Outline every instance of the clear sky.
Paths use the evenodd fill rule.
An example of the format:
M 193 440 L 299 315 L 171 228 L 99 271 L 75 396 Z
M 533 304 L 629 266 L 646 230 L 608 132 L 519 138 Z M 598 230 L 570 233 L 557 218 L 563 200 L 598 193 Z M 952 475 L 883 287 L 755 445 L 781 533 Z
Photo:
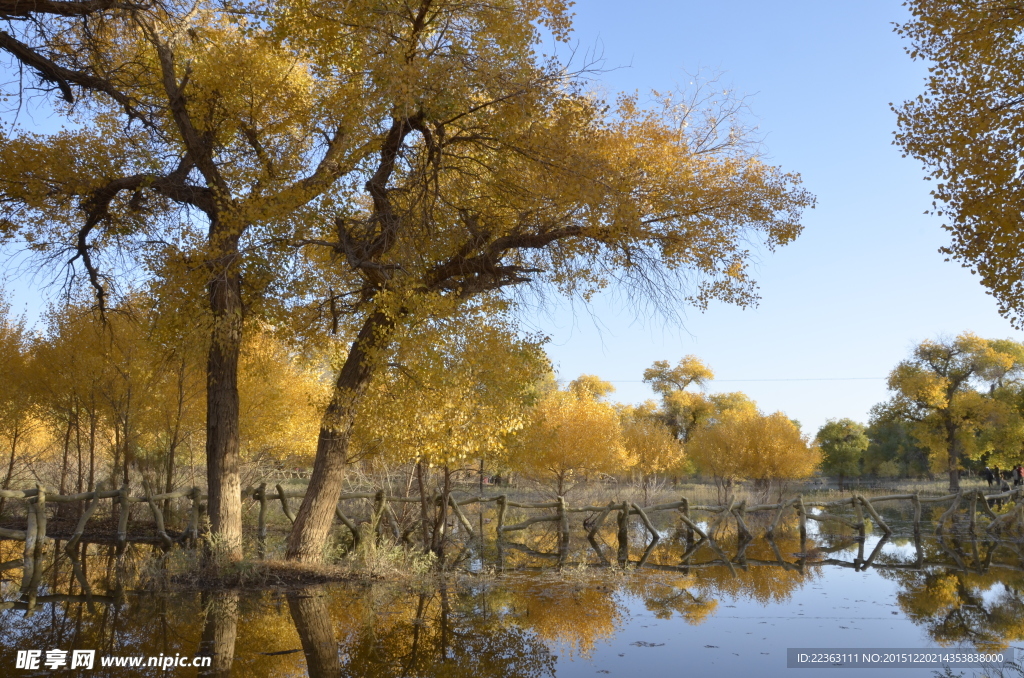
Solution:
M 899 0 L 827 2 L 820 0 L 720 0 L 716 2 L 582 0 L 576 4 L 575 38 L 581 50 L 596 49 L 604 54 L 603 86 L 609 92 L 673 88 L 701 68 L 725 73 L 721 80 L 748 96 L 771 162 L 802 174 L 806 187 L 818 196 L 818 207 L 805 215 L 805 232 L 795 243 L 761 258 L 757 269 L 762 301 L 757 309 L 743 310 L 717 304 L 704 313 L 688 311 L 684 327 L 667 327 L 656 321 L 635 322 L 635 312 L 612 299 L 599 300 L 589 312 L 564 309 L 536 324 L 552 338 L 548 349 L 562 379 L 590 372 L 615 383 L 619 401 L 640 401 L 653 396 L 640 380 L 644 369 L 657 359 L 674 361 L 691 352 L 706 361 L 719 377 L 710 390 L 743 390 L 768 411 L 783 410 L 812 434 L 829 418 L 847 417 L 866 422 L 870 406 L 887 398 L 884 376 L 921 340 L 970 330 L 984 337 L 1024 339 L 996 312 L 996 304 L 969 272 L 936 251 L 949 240 L 939 219 L 922 214 L 930 207 L 929 186 L 917 161 L 905 159 L 891 142 L 896 119 L 888 106 L 920 93 L 926 66 L 909 60 L 891 24 L 906 17 Z M 846 381 L 753 381 L 758 380 L 860 378 Z

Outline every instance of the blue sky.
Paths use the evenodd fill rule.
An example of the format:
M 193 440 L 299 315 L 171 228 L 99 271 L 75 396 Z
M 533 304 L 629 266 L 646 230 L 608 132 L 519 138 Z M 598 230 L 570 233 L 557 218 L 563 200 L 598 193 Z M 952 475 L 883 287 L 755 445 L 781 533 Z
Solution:
M 919 94 L 927 66 L 909 60 L 891 24 L 906 17 L 898 0 L 826 2 L 819 0 L 722 0 L 712 3 L 635 0 L 628 5 L 610 0 L 583 0 L 576 5 L 575 38 L 581 50 L 596 49 L 604 54 L 603 87 L 609 92 L 674 88 L 700 69 L 723 72 L 722 82 L 751 97 L 751 107 L 771 163 L 802 174 L 806 187 L 818 196 L 818 207 L 806 215 L 804 233 L 794 244 L 761 258 L 757 270 L 762 300 L 757 309 L 743 310 L 717 304 L 704 313 L 689 310 L 683 327 L 636 319 L 635 312 L 610 298 L 600 299 L 588 312 L 563 308 L 536 323 L 552 339 L 548 349 L 562 379 L 589 372 L 615 382 L 618 400 L 633 402 L 653 397 L 641 380 L 642 371 L 658 358 L 674 361 L 691 352 L 705 360 L 717 373 L 711 390 L 744 390 L 767 411 L 783 410 L 812 434 L 830 417 L 847 417 L 866 422 L 870 406 L 887 398 L 884 377 L 920 340 L 969 330 L 986 337 L 1024 339 L 996 312 L 996 304 L 969 272 L 936 251 L 949 240 L 937 218 L 922 214 L 932 204 L 922 168 L 891 144 L 896 119 L 888 106 Z M 860 378 L 848 381 L 751 381 L 747 380 L 857 378 Z

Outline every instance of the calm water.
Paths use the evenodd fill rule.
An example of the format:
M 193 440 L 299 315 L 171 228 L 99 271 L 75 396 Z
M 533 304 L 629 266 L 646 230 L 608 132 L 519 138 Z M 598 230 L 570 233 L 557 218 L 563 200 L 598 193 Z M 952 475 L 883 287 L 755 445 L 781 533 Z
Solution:
M 406 584 L 336 584 L 297 589 L 159 594 L 119 588 L 118 563 L 103 546 L 93 546 L 77 577 L 66 558 L 47 561 L 34 609 L 28 610 L 17 566 L 0 572 L 0 676 L 51 675 L 49 669 L 16 669 L 16 650 L 91 649 L 98 653 L 94 670 L 61 668 L 52 674 L 92 676 L 191 675 L 272 676 L 654 676 L 658 675 L 799 676 L 866 674 L 872 676 L 934 676 L 933 669 L 786 669 L 787 647 L 948 647 L 1010 651 L 1024 640 L 1024 575 L 1018 542 L 927 537 L 915 542 L 906 516 L 892 510 L 884 515 L 898 534 L 888 541 L 871 535 L 860 545 L 848 535 L 813 532 L 803 546 L 796 537 L 752 541 L 740 550 L 734 535 L 695 548 L 668 530 L 640 570 L 635 568 L 646 548 L 637 528 L 627 571 L 601 567 L 602 560 L 616 561 L 618 554 L 608 546 L 573 542 L 559 569 L 555 536 L 542 527 L 516 535 L 517 543 L 475 545 L 464 553 L 466 573 L 441 582 Z M 101 656 L 185 656 L 212 655 L 211 668 L 102 668 Z M 20 544 L 0 541 L 0 561 L 20 558 Z M 149 550 L 136 546 L 120 563 L 130 565 Z M 92 601 L 81 599 L 83 581 L 91 589 Z

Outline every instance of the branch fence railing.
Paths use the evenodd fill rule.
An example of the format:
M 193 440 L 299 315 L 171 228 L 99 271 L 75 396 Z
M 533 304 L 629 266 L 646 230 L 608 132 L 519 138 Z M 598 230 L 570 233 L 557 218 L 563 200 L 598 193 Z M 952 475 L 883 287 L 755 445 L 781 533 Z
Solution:
M 867 568 L 893 531 L 877 510 L 876 504 L 909 501 L 913 512 L 913 531 L 919 544 L 924 504 L 948 505 L 936 522 L 934 533 L 940 537 L 966 502 L 968 530 L 972 537 L 976 534 L 979 512 L 989 520 L 984 532 L 993 536 L 1011 528 L 1024 529 L 1024 487 L 989 495 L 979 489 L 940 496 L 900 494 L 868 498 L 860 494 L 834 501 L 816 501 L 799 496 L 773 504 L 748 504 L 746 500 L 732 500 L 726 505 L 693 505 L 686 499 L 643 507 L 634 502 L 611 502 L 602 506 L 568 506 L 563 496 L 549 502 L 519 502 L 505 496 L 457 498 L 449 494 L 448 505 L 471 540 L 479 535 L 463 509 L 467 505 L 495 503 L 497 516 L 495 530 L 499 545 L 509 533 L 524 530 L 537 523 L 555 523 L 562 555 L 569 542 L 569 515 L 576 513 L 590 513 L 583 523 L 587 538 L 602 559 L 606 561 L 594 538 L 610 516 L 616 514 L 619 558 L 628 557 L 630 517 L 637 515 L 651 539 L 637 566 L 643 567 L 661 537 L 649 515 L 664 511 L 675 511 L 690 545 L 683 559 L 686 563 L 702 544 L 708 544 L 730 568 L 738 557 L 746 565 L 745 548 L 754 535 L 747 522 L 751 514 L 769 512 L 771 517 L 762 535 L 771 541 L 787 511 L 796 512 L 802 544 L 807 536 L 807 521 L 835 521 L 856 531 L 862 550 L 868 519 L 885 534 L 868 559 L 861 554 L 850 566 Z M 153 517 L 153 529 L 165 551 L 178 542 L 194 542 L 199 539 L 202 503 L 208 497 L 197 487 L 155 494 L 144 483 L 144 496 L 131 496 L 128 487 L 66 495 L 51 494 L 41 485 L 25 490 L 0 490 L 0 498 L 24 500 L 27 505 L 25 530 L 0 528 L 0 539 L 24 541 L 24 559 L 0 564 L 0 570 L 23 567 L 23 588 L 28 598 L 28 610 L 36 604 L 35 595 L 43 568 L 38 566 L 44 546 L 55 539 L 47 534 L 47 505 L 79 503 L 81 510 L 76 527 L 64 547 L 75 568 L 76 578 L 87 588 L 75 550 L 102 500 L 111 499 L 118 515 L 116 541 L 119 552 L 130 539 L 128 531 L 131 503 L 148 505 Z M 354 545 L 364 537 L 355 521 L 342 511 L 343 501 L 372 500 L 369 534 L 382 532 L 386 521 L 395 540 L 407 540 L 417 525 L 400 534 L 398 518 L 391 504 L 421 502 L 421 498 L 391 496 L 378 492 L 342 494 L 336 509 L 337 519 L 351 532 Z M 287 491 L 278 483 L 270 493 L 266 482 L 257 487 L 243 489 L 242 496 L 258 503 L 257 539 L 262 548 L 266 544 L 268 511 L 276 502 L 290 523 L 295 518 L 288 500 L 304 498 L 304 491 Z M 176 538 L 167 533 L 161 503 L 170 499 L 190 499 L 189 521 L 185 530 Z M 732 518 L 741 543 L 736 558 L 729 558 L 715 543 L 714 534 Z M 506 525 L 509 508 L 554 511 Z M 811 509 L 825 510 L 852 508 L 854 519 L 828 513 L 811 513 Z M 1000 516 L 992 510 L 993 503 L 1013 502 L 1011 508 Z M 702 527 L 693 515 L 699 512 L 711 514 Z M 560 555 L 536 552 L 522 545 L 508 543 L 539 556 Z M 443 499 L 435 495 L 427 500 L 439 507 Z M 793 567 L 779 556 L 778 565 Z
M 707 539 L 731 518 L 741 540 L 755 537 L 747 522 L 750 514 L 770 512 L 771 518 L 763 535 L 772 538 L 786 512 L 795 511 L 802 540 L 807 536 L 807 521 L 835 521 L 857 531 L 859 538 L 865 538 L 868 517 L 887 536 L 893 532 L 876 508 L 878 504 L 906 501 L 912 505 L 914 535 L 920 535 L 923 504 L 949 505 L 937 520 L 935 535 L 942 535 L 946 526 L 965 502 L 970 533 L 975 533 L 979 512 L 987 518 L 986 532 L 993 535 L 1012 527 L 1024 527 L 1024 487 L 990 495 L 978 489 L 941 496 L 898 494 L 869 498 L 857 493 L 837 501 L 806 500 L 802 495 L 773 504 L 748 504 L 746 500 L 732 500 L 726 505 L 693 505 L 686 499 L 644 507 L 634 502 L 611 502 L 602 506 L 568 506 L 563 496 L 548 502 L 531 503 L 512 500 L 505 495 L 457 499 L 449 494 L 447 504 L 469 537 L 475 538 L 478 532 L 463 509 L 469 505 L 495 503 L 497 511 L 495 534 L 499 539 L 539 523 L 555 523 L 561 541 L 569 542 L 569 514 L 590 513 L 584 524 L 588 539 L 593 540 L 610 515 L 616 514 L 619 547 L 629 544 L 629 521 L 636 515 L 655 544 L 661 537 L 650 516 L 663 511 L 675 511 L 688 539 Z M 87 525 L 102 500 L 111 499 L 118 515 L 116 541 L 119 550 L 129 541 L 128 527 L 131 503 L 147 504 L 152 514 L 154 533 L 165 551 L 178 542 L 194 542 L 199 538 L 202 503 L 208 497 L 197 487 L 179 489 L 171 492 L 155 493 L 144 483 L 145 495 L 132 497 L 126 484 L 116 490 L 103 490 L 67 495 L 51 494 L 41 485 L 25 490 L 0 490 L 0 498 L 24 500 L 27 504 L 25 530 L 0 528 L 0 539 L 24 541 L 25 569 L 31 569 L 41 547 L 53 539 L 47 535 L 47 505 L 79 503 L 81 512 L 76 526 L 64 548 L 70 554 L 82 539 Z M 371 532 L 388 529 L 396 540 L 407 540 L 417 526 L 401 531 L 392 503 L 421 503 L 420 497 L 387 496 L 383 491 L 341 494 L 335 515 L 351 534 L 355 545 L 363 538 L 357 523 L 342 510 L 343 501 L 373 500 L 369 520 Z M 269 492 L 267 482 L 242 490 L 242 496 L 258 503 L 257 538 L 260 545 L 266 545 L 269 509 L 275 502 L 290 523 L 296 520 L 288 500 L 304 498 L 304 491 L 288 491 L 279 483 Z M 189 521 L 184 531 L 175 538 L 168 533 L 160 504 L 168 500 L 190 499 Z M 554 511 L 506 525 L 509 508 Z M 855 519 L 828 513 L 812 513 L 810 509 L 828 510 L 850 507 Z M 1013 502 L 1012 508 L 1000 516 L 992 510 L 993 503 Z M 702 528 L 693 515 L 699 511 L 711 515 Z M 442 499 L 435 494 L 428 501 L 439 507 Z

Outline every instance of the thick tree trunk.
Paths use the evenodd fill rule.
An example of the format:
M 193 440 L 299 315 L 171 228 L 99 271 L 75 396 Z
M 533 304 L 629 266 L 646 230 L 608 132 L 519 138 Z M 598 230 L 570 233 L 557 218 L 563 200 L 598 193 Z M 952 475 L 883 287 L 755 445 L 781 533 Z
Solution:
M 14 431 L 11 437 L 11 441 L 9 462 L 6 474 L 2 485 L 2 489 L 6 490 L 10 489 L 10 484 L 12 479 L 15 462 L 17 445 L 19 441 L 20 435 L 19 427 L 15 426 Z M 5 506 L 5 498 L 0 498 L 0 516 L 2 516 Z
M 237 383 L 238 365 L 242 334 L 243 312 L 239 277 L 232 268 L 219 274 L 209 285 L 209 302 L 213 317 L 212 332 L 207 365 L 207 478 L 209 499 L 208 506 L 211 528 L 226 556 L 235 560 L 242 559 L 241 506 L 239 468 L 239 400 Z
M 951 424 L 947 424 L 948 471 L 949 479 L 949 492 L 959 492 L 960 488 L 959 477 L 960 447 L 960 443 L 956 436 L 957 431 L 957 427 Z
M 199 669 L 198 676 L 213 678 L 228 678 L 231 674 L 237 637 L 239 590 L 204 593 L 203 601 L 207 614 L 201 637 L 199 656 L 212 656 L 211 667 Z
M 89 481 L 88 486 L 91 492 L 95 489 L 95 449 L 97 426 L 97 419 L 95 409 L 90 411 L 89 463 Z
M 450 498 L 450 469 L 446 464 L 443 470 L 444 476 L 441 499 L 435 520 L 431 549 L 443 565 L 444 559 L 444 549 L 448 536 L 448 510 Z
M 327 605 L 327 593 L 318 587 L 289 593 L 287 597 L 289 608 L 303 649 L 310 678 L 341 678 L 342 669 L 334 627 Z
M 954 468 L 950 468 L 948 472 L 949 478 L 949 492 L 959 492 L 960 488 L 959 479 L 959 473 L 958 469 Z
M 423 462 L 419 461 L 416 466 L 416 470 L 420 497 L 421 531 L 423 548 L 424 552 L 428 551 L 430 547 L 430 526 L 426 490 L 426 483 L 425 476 L 426 470 Z
M 338 375 L 331 400 L 322 420 L 314 466 L 306 493 L 289 536 L 286 555 L 289 560 L 311 563 L 321 562 L 342 488 L 349 443 L 357 408 L 377 365 L 377 353 L 387 347 L 395 321 L 378 310 L 368 317 L 352 345 L 348 356 Z

